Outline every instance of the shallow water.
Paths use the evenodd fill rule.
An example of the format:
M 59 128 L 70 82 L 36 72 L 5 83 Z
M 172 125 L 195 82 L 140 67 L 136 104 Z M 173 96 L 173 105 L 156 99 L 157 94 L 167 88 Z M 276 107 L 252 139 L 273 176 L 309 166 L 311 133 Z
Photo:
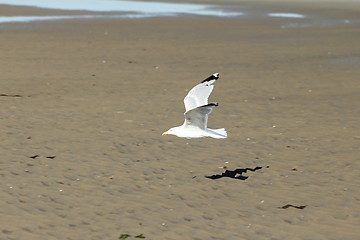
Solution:
M 208 12 L 206 9 L 211 5 L 191 4 L 165 3 L 153 2 L 124 1 L 110 0 L 42 0 L 1 0 L 0 4 L 6 4 L 22 6 L 30 6 L 42 8 L 65 10 L 73 10 L 96 11 L 121 11 L 132 12 L 155 13 L 187 13 L 197 13 L 199 14 Z M 210 10 L 208 13 L 212 13 Z
M 275 17 L 290 18 L 305 18 L 306 16 L 302 14 L 294 13 L 269 13 L 268 16 L 271 17 Z
M 0 0 L 0 4 L 6 4 L 18 6 L 27 6 L 50 9 L 65 10 L 77 10 L 97 12 L 119 12 L 119 14 L 113 15 L 96 14 L 86 15 L 47 16 L 4 16 L 0 17 L 0 23 L 13 22 L 20 22 L 39 21 L 50 20 L 73 19 L 104 18 L 140 18 L 166 16 L 177 16 L 185 14 L 198 15 L 202 15 L 218 17 L 238 17 L 242 16 L 253 17 L 258 15 L 244 10 L 246 8 L 236 7 L 227 7 L 219 5 L 198 4 L 180 3 L 170 3 L 127 1 L 105 0 L 55 0 L 51 1 L 45 0 Z M 276 16 L 269 13 L 268 16 L 271 17 L 303 18 L 306 16 L 296 13 L 276 13 Z
M 105 0 L 63 0 L 59 1 L 35 0 L 30 1 L 24 0 L 0 0 L 0 4 L 6 4 L 18 6 L 27 6 L 51 9 L 64 10 L 75 10 L 101 12 L 130 12 L 134 14 L 125 14 L 121 17 L 142 17 L 165 16 L 171 16 L 183 14 L 204 15 L 222 17 L 229 17 L 240 16 L 244 13 L 240 11 L 227 11 L 219 6 L 199 4 L 179 3 L 170 3 L 148 2 Z M 18 17 L 18 19 L 14 18 L 10 19 L 13 21 L 27 21 L 36 20 L 35 16 L 28 18 Z M 52 17 L 48 16 L 45 18 L 40 18 L 37 20 L 46 20 L 64 18 L 60 16 L 56 16 Z M 6 16 L 1 19 L 7 22 Z M 73 16 L 73 18 L 79 18 L 79 16 Z M 95 17 L 99 15 L 91 15 Z M 69 16 L 65 17 L 69 19 Z
M 273 12 L 249 7 L 239 6 L 228 6 L 204 4 L 180 3 L 151 2 L 112 0 L 0 0 L 0 4 L 6 4 L 16 6 L 25 6 L 59 10 L 70 10 L 91 11 L 91 14 L 39 16 L 0 16 L 0 23 L 41 21 L 72 19 L 118 18 L 137 18 L 160 17 L 171 17 L 183 15 L 198 15 L 218 17 L 245 17 L 256 18 L 260 17 L 277 18 L 284 18 L 283 22 L 277 27 L 286 28 L 300 28 L 316 26 L 345 25 L 359 23 L 346 19 L 329 19 L 297 12 Z

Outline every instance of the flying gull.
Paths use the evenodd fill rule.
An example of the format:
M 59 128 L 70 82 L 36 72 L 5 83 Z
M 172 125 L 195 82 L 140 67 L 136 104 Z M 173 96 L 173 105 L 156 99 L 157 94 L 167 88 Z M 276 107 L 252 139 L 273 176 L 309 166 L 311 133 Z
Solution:
M 185 120 L 182 126 L 175 127 L 171 128 L 167 131 L 161 135 L 174 135 L 178 137 L 187 138 L 195 138 L 210 137 L 219 139 L 223 138 L 227 138 L 227 133 L 224 128 L 218 129 L 213 129 L 207 128 L 208 116 L 212 111 L 214 107 L 218 106 L 218 103 L 208 103 L 208 98 L 212 91 L 214 87 L 213 83 L 219 78 L 219 73 L 215 73 L 209 77 L 201 82 L 190 90 L 184 99 L 185 109 Z

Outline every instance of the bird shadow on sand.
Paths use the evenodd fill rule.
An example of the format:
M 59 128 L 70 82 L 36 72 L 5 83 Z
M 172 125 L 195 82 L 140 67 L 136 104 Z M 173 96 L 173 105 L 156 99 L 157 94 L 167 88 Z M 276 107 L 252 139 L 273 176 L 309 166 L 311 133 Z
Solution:
M 216 174 L 218 175 L 204 176 L 207 178 L 214 180 L 219 179 L 225 177 L 232 178 L 240 180 L 245 180 L 249 177 L 248 176 L 244 176 L 241 174 L 248 172 L 246 171 L 250 171 L 254 172 L 263 168 L 258 166 L 254 168 L 241 168 L 233 170 L 225 170 L 225 172 L 220 175 Z M 269 168 L 268 166 L 265 168 Z

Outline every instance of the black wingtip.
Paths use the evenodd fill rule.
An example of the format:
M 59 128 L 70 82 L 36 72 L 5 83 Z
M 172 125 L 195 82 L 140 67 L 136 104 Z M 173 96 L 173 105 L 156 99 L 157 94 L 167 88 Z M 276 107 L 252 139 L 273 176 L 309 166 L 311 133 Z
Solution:
M 213 74 L 209 77 L 202 81 L 201 83 L 207 82 L 213 80 L 217 80 L 219 77 L 219 73 L 215 73 Z
M 215 106 L 215 107 L 219 105 L 217 102 L 215 103 L 210 103 L 205 106 Z

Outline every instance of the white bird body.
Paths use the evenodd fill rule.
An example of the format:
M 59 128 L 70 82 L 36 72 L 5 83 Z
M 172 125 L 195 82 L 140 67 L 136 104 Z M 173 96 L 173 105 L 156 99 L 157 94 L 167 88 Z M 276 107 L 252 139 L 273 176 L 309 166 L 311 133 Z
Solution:
M 208 116 L 212 111 L 214 107 L 219 105 L 216 103 L 208 103 L 208 99 L 214 87 L 213 83 L 219 78 L 219 74 L 215 73 L 191 89 L 188 93 L 184 99 L 185 111 L 185 120 L 182 126 L 174 127 L 163 133 L 162 135 L 174 135 L 178 137 L 187 138 L 200 138 L 204 137 L 221 138 L 227 138 L 227 133 L 224 128 L 218 129 L 211 129 L 207 128 Z

